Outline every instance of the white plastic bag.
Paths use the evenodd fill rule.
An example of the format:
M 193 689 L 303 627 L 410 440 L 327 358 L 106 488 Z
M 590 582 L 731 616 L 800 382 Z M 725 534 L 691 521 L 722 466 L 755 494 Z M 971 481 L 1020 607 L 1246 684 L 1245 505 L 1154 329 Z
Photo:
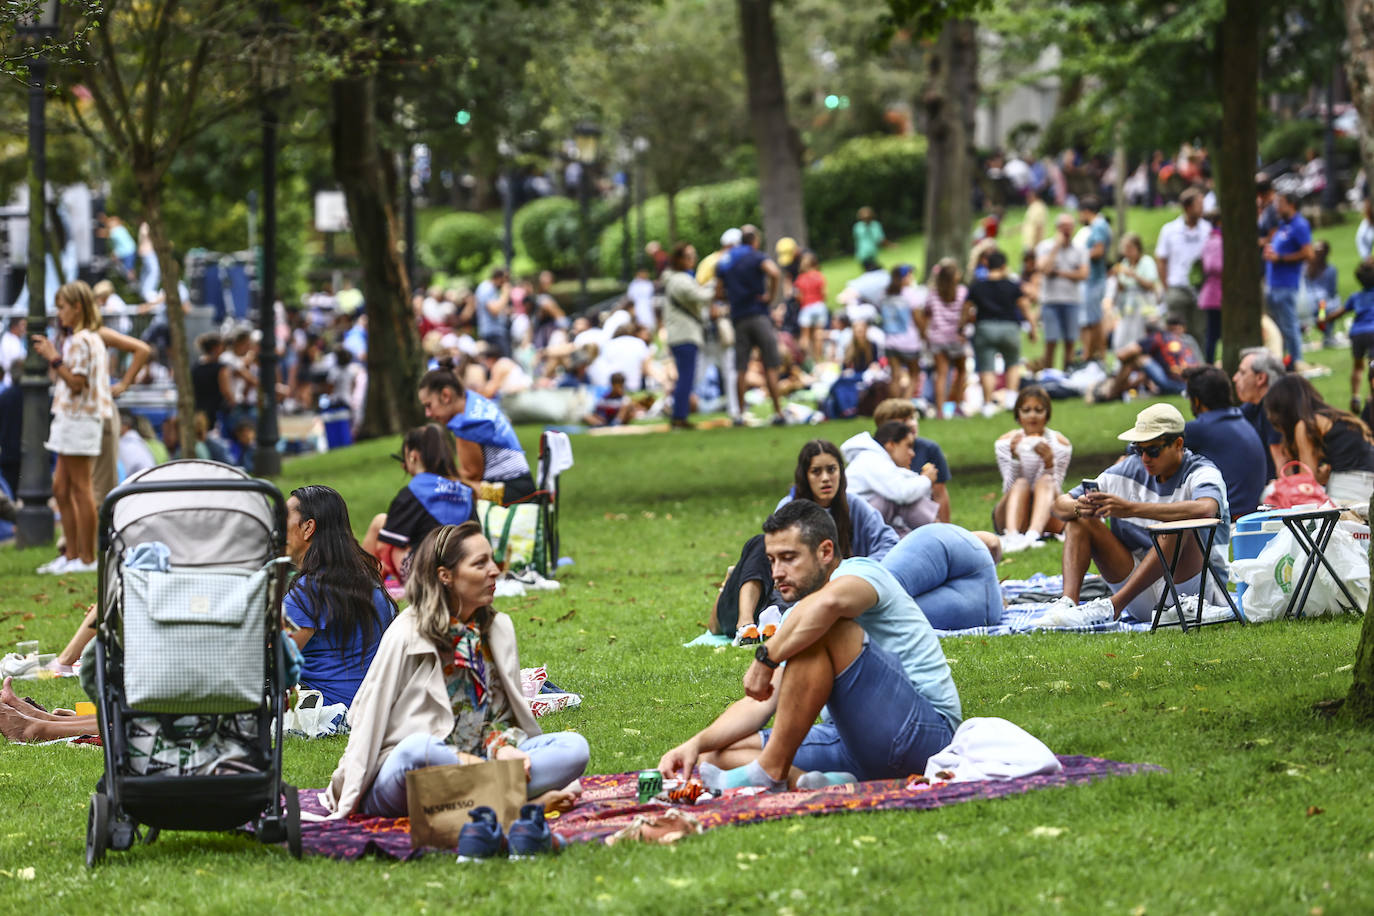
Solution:
M 1305 551 L 1291 532 L 1286 527 L 1277 532 L 1256 558 L 1232 561 L 1230 578 L 1247 586 L 1243 600 L 1243 611 L 1248 622 L 1266 622 L 1282 616 L 1288 604 L 1294 584 L 1299 578 L 1308 559 Z M 1363 611 L 1368 602 L 1370 591 L 1370 568 L 1368 554 L 1348 529 L 1339 526 L 1330 539 L 1325 557 Z M 1347 613 L 1349 603 L 1325 567 L 1320 565 L 1305 604 L 1296 610 L 1309 617 Z
M 286 711 L 283 720 L 284 731 L 290 735 L 309 739 L 347 733 L 349 729 L 346 722 L 348 708 L 342 703 L 325 705 L 321 692 L 311 689 L 302 689 L 299 693 L 296 706 Z

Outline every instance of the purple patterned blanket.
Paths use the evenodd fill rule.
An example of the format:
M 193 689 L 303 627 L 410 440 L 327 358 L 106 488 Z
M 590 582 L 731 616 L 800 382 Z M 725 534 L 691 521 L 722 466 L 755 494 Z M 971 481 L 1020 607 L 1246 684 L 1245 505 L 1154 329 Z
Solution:
M 1028 777 L 1004 782 L 985 781 L 914 786 L 908 790 L 906 779 L 868 782 L 813 791 L 803 791 L 718 799 L 687 807 L 706 829 L 800 816 L 871 810 L 925 809 L 981 799 L 997 798 L 1038 789 L 1084 784 L 1104 777 L 1161 769 L 1151 764 L 1131 764 L 1083 756 L 1060 756 L 1064 770 L 1057 775 Z M 636 773 L 586 776 L 581 780 L 585 791 L 578 806 L 550 823 L 554 832 L 566 842 L 604 842 L 606 838 L 630 823 L 636 815 L 660 813 L 671 806 L 662 803 L 638 804 Z M 306 852 L 342 859 L 354 859 L 370 853 L 404 861 L 427 851 L 411 849 L 408 819 L 352 816 L 342 820 L 303 823 L 303 841 Z M 302 810 L 324 815 L 317 798 L 318 790 L 301 790 Z

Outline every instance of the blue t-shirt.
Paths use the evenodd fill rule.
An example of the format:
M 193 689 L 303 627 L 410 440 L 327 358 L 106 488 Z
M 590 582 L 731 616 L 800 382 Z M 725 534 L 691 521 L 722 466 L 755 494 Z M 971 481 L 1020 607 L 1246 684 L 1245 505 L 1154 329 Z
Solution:
M 1210 563 L 1222 582 L 1228 581 L 1229 569 L 1230 512 L 1225 483 L 1219 470 L 1210 460 L 1185 448 L 1179 470 L 1168 479 L 1160 481 L 1148 472 L 1140 456 L 1130 455 L 1100 473 L 1096 481 L 1102 492 L 1113 494 L 1134 502 L 1161 504 L 1211 498 L 1219 504 L 1219 517 L 1224 522 L 1217 528 Z M 1147 527 L 1158 523 L 1154 518 L 1110 518 L 1111 528 L 1121 542 L 1138 557 L 1153 548 Z M 1083 494 L 1082 484 L 1070 490 L 1069 495 L 1075 499 Z
M 1228 504 L 1232 516 L 1249 514 L 1255 510 L 1267 480 L 1265 458 L 1267 450 L 1258 433 L 1238 406 L 1203 412 L 1184 426 L 1185 445 L 1188 449 L 1212 461 L 1226 482 Z
M 1275 231 L 1270 244 L 1278 255 L 1291 255 L 1300 251 L 1312 242 L 1310 225 L 1301 214 L 1296 214 L 1286 222 L 1281 222 Z M 1302 261 L 1282 262 L 1267 262 L 1267 283 L 1272 288 L 1295 289 L 1299 287 L 1301 275 L 1304 265 Z
M 761 298 L 767 293 L 767 278 L 761 266 L 768 259 L 767 255 L 751 246 L 737 245 L 717 263 L 717 276 L 722 280 L 730 305 L 732 321 L 768 315 L 768 303 Z
M 1102 257 L 1089 258 L 1089 281 L 1102 281 L 1106 279 L 1107 259 L 1110 249 L 1112 233 L 1107 220 L 1099 214 L 1090 223 L 1087 246 L 1090 251 L 1095 245 L 1100 244 L 1104 245 Z
M 891 572 L 871 558 L 855 557 L 840 562 L 830 580 L 851 575 L 863 579 L 875 589 L 878 599 L 873 606 L 854 619 L 876 644 L 897 656 L 914 688 L 943 715 L 954 729 L 963 721 L 960 699 L 939 640 L 925 615 Z
M 375 654 L 383 633 L 397 610 L 382 587 L 374 588 L 373 601 L 377 622 L 365 638 L 364 628 L 359 627 L 343 647 L 330 627 L 325 611 L 311 606 L 306 580 L 303 576 L 295 581 L 283 601 L 283 614 L 294 626 L 313 628 L 316 632 L 301 650 L 304 661 L 300 682 L 303 687 L 319 690 L 328 705 L 340 703 L 350 707 Z
M 465 409 L 448 421 L 448 428 L 459 438 L 482 446 L 485 463 L 483 479 L 494 481 L 507 480 L 529 472 L 529 466 L 519 441 L 508 418 L 493 401 L 473 391 L 467 391 L 465 395 Z
M 1374 289 L 1366 289 L 1352 295 L 1347 301 L 1346 309 L 1355 312 L 1355 317 L 1349 329 L 1349 335 L 1374 333 Z
M 952 476 L 945 456 L 940 446 L 932 440 L 918 436 L 913 442 L 913 457 L 909 468 L 918 474 L 927 462 L 934 465 L 937 471 L 936 483 L 946 483 Z

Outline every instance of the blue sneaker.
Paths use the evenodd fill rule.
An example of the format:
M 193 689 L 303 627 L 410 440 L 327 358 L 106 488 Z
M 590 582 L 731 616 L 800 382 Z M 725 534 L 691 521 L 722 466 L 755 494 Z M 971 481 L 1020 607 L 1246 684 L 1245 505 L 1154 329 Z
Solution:
M 464 825 L 459 834 L 457 862 L 462 863 L 486 860 L 505 854 L 506 840 L 495 811 L 487 806 L 479 806 L 470 813 L 471 823 Z
M 536 855 L 554 852 L 559 848 L 559 844 L 546 823 L 543 806 L 538 804 L 526 804 L 521 809 L 520 816 L 511 826 L 509 836 L 509 854 L 512 859 L 530 858 Z

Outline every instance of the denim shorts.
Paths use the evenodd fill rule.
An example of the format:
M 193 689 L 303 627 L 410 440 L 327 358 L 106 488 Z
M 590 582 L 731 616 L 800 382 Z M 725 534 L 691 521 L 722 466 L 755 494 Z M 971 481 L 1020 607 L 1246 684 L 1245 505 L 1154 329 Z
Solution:
M 912 684 L 896 655 L 867 640 L 858 657 L 836 677 L 828 703 L 831 721 L 811 727 L 794 757 L 793 765 L 803 770 L 850 772 L 862 780 L 894 778 L 924 772 L 928 757 L 950 744 L 954 728 Z M 760 731 L 764 745 L 770 739 L 772 728 Z
M 827 328 L 829 324 L 830 312 L 825 302 L 815 302 L 802 307 L 798 316 L 798 321 L 801 327 Z
M 1000 353 L 1004 359 L 1005 368 L 1009 369 L 1020 362 L 1021 329 L 1019 323 L 1006 320 L 989 320 L 976 323 L 973 338 L 973 344 L 976 372 L 981 373 L 995 372 L 995 356 Z
M 1077 303 L 1056 303 L 1048 302 L 1043 304 L 1041 318 L 1046 341 L 1076 341 L 1078 337 L 1081 306 Z

